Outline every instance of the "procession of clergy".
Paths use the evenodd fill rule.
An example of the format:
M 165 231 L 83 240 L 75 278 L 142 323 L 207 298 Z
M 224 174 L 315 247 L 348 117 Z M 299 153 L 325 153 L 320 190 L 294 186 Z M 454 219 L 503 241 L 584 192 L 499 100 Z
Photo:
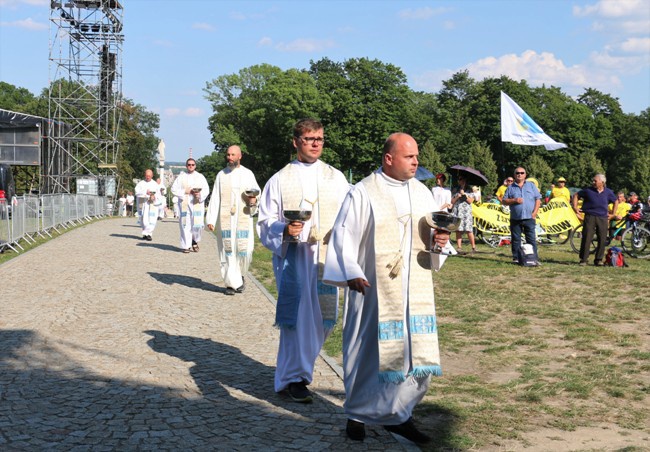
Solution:
M 438 210 L 431 191 L 414 177 L 418 164 L 418 145 L 410 135 L 403 133 L 390 134 L 384 145 L 382 167 L 352 187 L 340 171 L 320 160 L 325 139 L 323 125 L 315 119 L 302 119 L 294 125 L 292 142 L 298 157 L 272 176 L 261 191 L 252 171 L 241 165 L 242 152 L 238 146 L 230 146 L 226 153 L 226 167 L 216 175 L 206 215 L 204 204 L 210 191 L 205 177 L 196 171 L 196 162 L 191 158 L 186 161 L 186 170 L 177 177 L 171 189 L 177 203 L 181 251 L 198 253 L 201 231 L 206 227 L 216 234 L 221 273 L 228 296 L 244 292 L 244 277 L 251 263 L 254 243 L 254 214 L 258 215 L 257 230 L 261 243 L 273 252 L 273 266 L 278 292 L 275 323 L 280 332 L 274 387 L 275 391 L 298 403 L 310 403 L 315 399 L 307 387 L 312 382 L 315 362 L 338 317 L 339 288 L 346 288 L 343 321 L 343 362 L 346 397 L 344 407 L 347 417 L 346 433 L 351 440 L 362 441 L 365 437 L 365 424 L 379 425 L 418 444 L 427 443 L 432 439 L 416 427 L 412 417 L 413 408 L 425 396 L 431 376 L 441 375 L 432 275 L 431 269 L 439 270 L 447 255 L 428 252 L 435 246 L 448 247 L 449 232 L 429 228 L 424 220 L 427 213 Z M 156 219 L 143 211 L 143 235 L 151 236 Z M 429 258 L 421 259 L 423 250 Z

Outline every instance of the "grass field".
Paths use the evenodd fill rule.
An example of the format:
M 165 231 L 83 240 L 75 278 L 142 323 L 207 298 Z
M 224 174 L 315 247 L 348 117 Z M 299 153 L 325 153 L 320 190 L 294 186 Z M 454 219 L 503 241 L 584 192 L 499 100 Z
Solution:
M 650 390 L 650 261 L 628 258 L 629 268 L 579 267 L 577 255 L 566 245 L 540 246 L 541 268 L 524 268 L 511 264 L 510 247 L 492 248 L 478 244 L 479 252 L 473 256 L 449 258 L 442 270 L 434 275 L 438 321 L 444 376 L 433 380 L 426 398 L 416 409 L 415 416 L 421 426 L 437 440 L 430 450 L 520 450 L 527 447 L 538 450 L 552 450 L 551 442 L 566 445 L 569 439 L 575 443 L 580 437 L 602 433 L 599 447 L 579 447 L 554 450 L 646 450 L 650 445 L 648 394 Z M 273 295 L 277 295 L 268 250 L 258 245 L 252 271 Z M 327 341 L 325 349 L 329 355 L 341 360 L 340 321 L 337 330 Z
M 541 268 L 524 268 L 512 265 L 508 248 L 492 248 L 479 244 L 479 252 L 472 256 L 449 258 L 442 270 L 434 275 L 438 321 L 444 375 L 433 380 L 425 400 L 416 408 L 415 416 L 419 425 L 437 440 L 428 450 L 618 450 L 633 451 L 650 450 L 650 410 L 648 400 L 650 389 L 650 261 L 628 258 L 629 268 L 579 267 L 577 254 L 573 253 L 568 244 L 540 247 Z M 251 272 L 273 295 L 277 297 L 269 252 L 257 242 Z M 341 339 L 340 323 L 325 345 L 325 352 L 340 361 Z M 0 253 L 0 263 L 16 256 L 13 252 Z M 597 445 L 580 446 L 593 436 Z M 23 245 L 26 251 L 46 240 L 39 238 L 35 245 Z

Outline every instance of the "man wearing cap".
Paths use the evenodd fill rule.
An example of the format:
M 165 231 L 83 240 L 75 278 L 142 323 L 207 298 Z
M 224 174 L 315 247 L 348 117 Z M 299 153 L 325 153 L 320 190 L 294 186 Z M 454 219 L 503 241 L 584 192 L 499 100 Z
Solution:
M 553 199 L 560 198 L 564 198 L 569 205 L 571 196 L 568 188 L 566 188 L 566 180 L 563 176 L 557 179 L 557 184 L 552 189 L 550 198 Z
M 448 212 L 452 206 L 451 201 L 451 192 L 449 188 L 443 187 L 446 181 L 446 177 L 443 173 L 439 173 L 435 175 L 436 179 L 436 186 L 432 188 L 433 196 L 436 204 L 440 210 Z

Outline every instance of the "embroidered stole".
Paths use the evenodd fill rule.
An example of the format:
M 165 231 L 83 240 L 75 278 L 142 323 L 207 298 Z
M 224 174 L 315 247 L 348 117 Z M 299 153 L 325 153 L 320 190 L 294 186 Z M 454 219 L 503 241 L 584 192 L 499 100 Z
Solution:
M 247 204 L 243 202 L 244 193 L 241 187 L 241 180 L 236 187 L 231 186 L 234 178 L 233 171 L 225 171 L 221 174 L 220 181 L 220 201 L 219 222 L 221 229 L 222 241 L 226 255 L 230 256 L 233 252 L 233 237 L 236 242 L 234 249 L 238 256 L 246 256 L 253 251 L 248 249 L 250 229 L 250 209 Z M 237 215 L 236 230 L 232 232 L 232 224 L 231 220 L 234 215 Z M 238 172 L 237 176 L 241 179 L 242 173 Z M 233 188 L 237 191 L 233 193 Z
M 194 230 L 198 230 L 204 228 L 204 203 L 196 203 L 192 202 L 191 206 L 187 199 L 189 196 L 193 196 L 192 194 L 188 195 L 187 194 L 183 196 L 181 204 L 181 221 L 184 227 L 185 226 L 190 216 L 192 217 L 191 223 Z M 190 175 L 184 172 L 185 176 L 182 181 L 182 187 L 185 192 L 189 188 L 193 188 L 190 182 Z
M 369 197 L 375 223 L 374 239 L 376 262 L 378 308 L 379 378 L 382 382 L 402 383 L 407 376 L 421 377 L 441 374 L 432 277 L 430 266 L 418 263 L 418 253 L 426 252 L 425 261 L 430 262 L 428 255 L 429 244 L 425 243 L 420 235 L 421 225 L 430 203 L 431 194 L 425 186 L 413 179 L 408 182 L 411 210 L 410 222 L 401 221 L 405 228 L 410 228 L 411 242 L 403 240 L 394 199 L 379 173 L 374 173 L 362 181 Z M 406 248 L 410 248 L 410 260 L 401 270 L 408 272 L 408 287 L 403 291 L 403 280 L 400 274 L 391 274 L 395 263 L 396 251 L 403 252 L 402 241 Z M 405 341 L 410 341 L 412 369 L 409 369 L 404 357 Z M 405 326 L 403 299 L 403 292 L 407 293 L 408 306 Z M 424 240 L 430 241 L 428 235 Z
M 283 209 L 292 210 L 300 210 L 304 200 L 312 206 L 311 228 L 309 234 L 308 243 L 318 243 L 318 274 L 317 288 L 320 308 L 325 329 L 331 329 L 336 322 L 338 298 L 338 291 L 336 287 L 328 285 L 322 283 L 322 279 L 327 245 L 338 210 L 338 189 L 335 178 L 336 174 L 334 168 L 319 161 L 318 175 L 317 180 L 317 199 L 311 200 L 304 199 L 302 183 L 297 165 L 290 163 L 280 170 L 279 175 Z M 285 281 L 285 268 L 288 280 L 295 272 L 291 270 L 295 263 L 285 262 L 289 259 L 295 259 L 295 250 L 290 250 L 298 244 L 290 244 L 283 265 L 282 280 L 279 286 L 278 303 L 276 314 L 276 326 L 294 328 L 297 317 L 297 305 L 300 300 L 300 281 Z M 287 312 L 295 313 L 292 320 L 288 318 Z M 282 306 L 285 304 L 295 304 L 295 308 Z
M 142 209 L 142 218 L 141 218 L 143 229 L 149 228 L 154 228 L 157 222 L 158 214 L 158 206 L 146 200 Z

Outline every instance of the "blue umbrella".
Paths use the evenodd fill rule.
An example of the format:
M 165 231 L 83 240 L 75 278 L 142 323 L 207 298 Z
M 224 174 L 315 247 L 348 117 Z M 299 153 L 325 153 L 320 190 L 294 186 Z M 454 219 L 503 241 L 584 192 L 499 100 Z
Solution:
M 434 177 L 434 174 L 424 167 L 422 166 L 418 166 L 415 176 L 416 179 L 422 181 L 430 179 Z

